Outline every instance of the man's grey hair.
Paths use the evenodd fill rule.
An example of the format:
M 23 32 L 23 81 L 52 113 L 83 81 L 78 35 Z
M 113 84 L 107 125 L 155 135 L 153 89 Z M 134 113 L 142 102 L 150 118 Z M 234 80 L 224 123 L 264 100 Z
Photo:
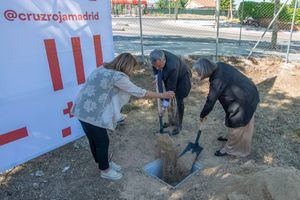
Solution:
M 165 60 L 165 55 L 163 51 L 164 50 L 157 49 L 153 50 L 150 54 L 150 60 L 152 64 L 156 62 L 158 60 L 165 61 L 166 59 Z
M 193 69 L 200 75 L 201 79 L 204 79 L 210 77 L 214 72 L 217 68 L 217 65 L 213 62 L 205 58 L 200 58 L 202 59 L 198 59 L 193 65 Z

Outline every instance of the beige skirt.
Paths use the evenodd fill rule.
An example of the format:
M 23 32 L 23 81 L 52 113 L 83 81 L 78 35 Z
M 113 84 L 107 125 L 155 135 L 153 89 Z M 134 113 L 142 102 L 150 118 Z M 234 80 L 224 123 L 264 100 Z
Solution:
M 253 135 L 254 127 L 254 116 L 253 116 L 249 123 L 246 126 L 237 128 L 229 128 L 229 134 L 227 138 L 228 140 L 225 145 L 221 150 L 221 153 L 226 153 L 231 155 L 244 157 L 249 155 L 251 150 L 251 144 Z

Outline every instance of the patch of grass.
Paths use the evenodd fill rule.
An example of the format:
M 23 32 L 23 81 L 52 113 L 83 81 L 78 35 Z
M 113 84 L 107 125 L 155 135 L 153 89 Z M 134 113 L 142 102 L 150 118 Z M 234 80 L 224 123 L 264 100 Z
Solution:
M 293 131 L 296 136 L 300 138 L 300 128 L 296 129 Z
M 127 114 L 131 112 L 131 111 L 135 111 L 140 109 L 140 106 L 136 105 L 132 102 L 133 103 L 130 103 L 126 105 L 122 108 L 122 113 Z

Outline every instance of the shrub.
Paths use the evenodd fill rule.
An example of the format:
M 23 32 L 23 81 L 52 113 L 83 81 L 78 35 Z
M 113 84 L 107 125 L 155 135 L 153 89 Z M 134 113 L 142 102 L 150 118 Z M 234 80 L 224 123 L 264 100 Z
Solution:
M 258 10 L 258 3 L 256 2 L 247 1 L 245 2 L 241 2 L 238 9 L 238 16 L 241 22 L 243 20 L 248 16 L 250 16 L 254 18 L 257 18 L 258 14 L 257 12 Z
M 250 16 L 257 20 L 266 19 L 272 19 L 274 16 L 274 10 L 275 6 L 274 3 L 266 2 L 257 2 L 247 1 L 245 2 L 241 2 L 238 9 L 238 16 L 240 20 L 244 19 L 248 16 Z M 289 8 L 289 6 L 285 5 L 279 15 L 279 21 L 286 22 L 291 22 L 292 20 L 293 12 L 293 8 Z M 300 23 L 300 8 L 297 8 L 296 15 L 296 23 Z M 279 7 L 279 10 L 282 5 L 282 3 Z

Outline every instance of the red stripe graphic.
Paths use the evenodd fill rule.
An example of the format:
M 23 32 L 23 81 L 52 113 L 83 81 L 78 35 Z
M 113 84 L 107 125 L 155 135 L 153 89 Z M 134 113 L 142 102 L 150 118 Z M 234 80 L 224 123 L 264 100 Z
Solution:
M 28 136 L 28 132 L 26 127 L 24 127 L 19 129 L 0 135 L 0 146 L 20 139 L 23 138 L 27 137 Z
M 57 53 L 55 41 L 54 39 L 48 39 L 44 40 L 45 47 L 48 61 L 51 77 L 54 91 L 55 91 L 63 89 L 63 85 L 62 80 L 59 63 Z
M 71 127 L 69 127 L 62 130 L 62 135 L 63 137 L 67 137 L 67 136 L 71 135 Z
M 71 38 L 73 53 L 75 64 L 77 79 L 77 81 L 78 85 L 79 85 L 85 82 L 85 76 L 83 63 L 81 47 L 80 38 L 78 37 L 73 37 Z
M 100 35 L 94 35 L 93 37 L 94 41 L 94 45 L 96 58 L 96 66 L 99 67 L 103 64 L 103 57 L 102 50 L 101 39 Z

